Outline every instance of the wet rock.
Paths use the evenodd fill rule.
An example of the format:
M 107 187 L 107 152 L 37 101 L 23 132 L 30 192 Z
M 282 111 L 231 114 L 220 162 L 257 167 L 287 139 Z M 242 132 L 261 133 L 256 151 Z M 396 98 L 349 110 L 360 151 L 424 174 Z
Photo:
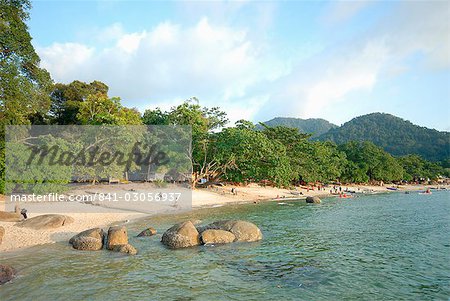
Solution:
M 169 229 L 163 234 L 161 242 L 165 245 L 171 248 L 183 248 L 187 247 L 196 246 L 200 244 L 199 234 L 197 230 L 191 221 L 188 221 L 183 223 L 175 225 Z
M 254 224 L 250 222 L 246 221 L 238 220 L 227 220 L 223 221 L 217 221 L 206 226 L 201 228 L 201 232 L 211 229 L 228 231 L 235 235 L 235 241 L 250 242 L 257 241 L 262 239 L 262 233 L 258 227 Z
M 203 244 L 222 244 L 229 243 L 233 242 L 236 238 L 234 234 L 228 231 L 220 230 L 210 229 L 202 232 L 201 236 L 201 240 Z
M 137 237 L 141 237 L 152 236 L 157 234 L 157 230 L 152 227 L 149 227 L 138 234 Z
M 84 236 L 80 236 L 75 238 L 72 240 L 72 245 L 74 249 L 86 251 L 95 251 L 100 250 L 103 248 L 103 244 L 102 240 L 92 237 Z
M 113 249 L 115 245 L 124 245 L 128 244 L 128 238 L 127 231 L 126 227 L 122 226 L 116 226 L 114 227 L 110 227 L 108 231 L 107 237 L 107 241 L 106 246 L 108 250 L 112 250 Z
M 0 285 L 10 281 L 11 280 L 16 276 L 16 273 L 14 269 L 10 266 L 6 265 L 1 265 L 0 263 Z
M 48 214 L 46 215 L 42 215 L 27 219 L 20 223 L 17 226 L 30 228 L 39 230 L 44 229 L 55 229 L 74 222 L 73 218 L 69 216 L 54 214 Z
M 81 232 L 74 236 L 69 240 L 69 244 L 73 244 L 73 241 L 76 239 L 80 237 L 88 237 L 97 239 L 103 242 L 104 240 L 105 233 L 104 232 L 101 228 L 93 228 Z
M 137 253 L 137 251 L 135 247 L 130 244 L 123 244 L 121 245 L 114 245 L 112 249 L 112 251 L 123 253 L 131 255 L 136 255 Z
M 308 196 L 306 199 L 306 203 L 312 203 L 319 204 L 321 203 L 321 199 L 319 197 L 315 196 L 311 197 L 312 196 Z

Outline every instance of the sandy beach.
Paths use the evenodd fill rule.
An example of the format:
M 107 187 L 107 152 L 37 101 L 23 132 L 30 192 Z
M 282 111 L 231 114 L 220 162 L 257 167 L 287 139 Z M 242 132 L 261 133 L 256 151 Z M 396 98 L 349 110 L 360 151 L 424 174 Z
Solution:
M 29 218 L 44 214 L 63 214 L 73 218 L 74 222 L 56 229 L 42 230 L 36 230 L 17 226 L 18 223 L 0 221 L 0 226 L 5 229 L 5 234 L 0 245 L 0 252 L 12 251 L 37 245 L 66 241 L 76 234 L 84 230 L 96 227 L 106 227 L 113 224 L 126 224 L 136 219 L 151 215 L 163 213 L 175 213 L 189 209 L 185 206 L 170 206 L 161 204 L 150 211 L 141 210 L 141 207 L 130 207 L 127 202 L 126 207 L 115 204 L 114 208 L 91 203 L 67 202 L 56 203 L 52 202 L 41 202 L 37 204 L 26 204 Z M 235 203 L 241 203 L 269 201 L 274 199 L 285 200 L 303 199 L 308 196 L 331 197 L 330 190 L 334 186 L 330 186 L 321 189 L 315 188 L 298 187 L 294 190 L 283 189 L 271 187 L 264 187 L 254 184 L 250 184 L 244 187 L 231 185 L 197 189 L 192 191 L 192 208 L 209 207 Z M 133 183 L 131 184 L 89 186 L 73 190 L 69 193 L 78 194 L 87 191 L 103 192 L 138 191 L 154 191 L 155 187 L 145 184 Z M 387 189 L 391 185 L 383 186 L 355 185 L 348 186 L 341 186 L 342 191 L 350 191 L 358 193 L 384 193 L 393 191 Z M 417 191 L 424 190 L 428 187 L 437 189 L 437 185 L 408 185 L 397 187 L 401 191 Z M 0 203 L 0 209 L 4 208 L 6 196 L 1 196 Z

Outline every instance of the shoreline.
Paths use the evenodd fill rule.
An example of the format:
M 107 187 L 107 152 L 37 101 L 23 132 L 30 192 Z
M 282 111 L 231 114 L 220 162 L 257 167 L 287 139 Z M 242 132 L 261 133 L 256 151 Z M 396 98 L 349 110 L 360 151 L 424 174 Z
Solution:
M 49 203 L 40 204 L 42 212 L 37 213 L 31 212 L 29 218 L 44 214 L 61 213 L 72 217 L 76 220 L 72 223 L 59 228 L 46 230 L 39 230 L 17 227 L 15 222 L 4 222 L 0 221 L 0 225 L 5 229 L 5 234 L 0 245 L 0 253 L 11 253 L 38 245 L 50 244 L 68 240 L 74 235 L 85 230 L 97 227 L 106 228 L 112 225 L 124 224 L 147 218 L 151 216 L 178 214 L 190 210 L 212 207 L 272 201 L 292 201 L 304 199 L 308 196 L 318 196 L 319 198 L 338 197 L 338 195 L 330 194 L 330 186 L 323 190 L 299 188 L 292 190 L 270 187 L 264 187 L 254 184 L 250 184 L 245 187 L 241 186 L 229 185 L 221 187 L 201 188 L 192 191 L 192 205 L 190 209 L 168 208 L 163 208 L 150 213 L 146 213 L 130 210 L 126 212 L 121 211 L 117 208 L 112 208 L 89 205 L 90 213 L 63 212 L 55 208 L 55 204 Z M 388 190 L 388 186 L 350 185 L 343 185 L 342 191 L 347 190 L 353 191 L 357 194 L 377 194 L 381 193 L 422 191 L 428 188 L 435 189 L 437 185 L 402 185 L 396 190 Z M 109 191 L 112 187 L 108 185 L 98 185 L 96 189 Z M 440 185 L 441 188 L 449 189 L 449 185 Z M 0 202 L 4 202 L 5 196 L 1 196 Z M 129 188 L 131 184 L 124 184 L 127 188 Z M 236 195 L 230 191 L 233 187 Z M 138 183 L 132 187 L 140 187 Z M 345 192 L 349 195 L 354 193 Z

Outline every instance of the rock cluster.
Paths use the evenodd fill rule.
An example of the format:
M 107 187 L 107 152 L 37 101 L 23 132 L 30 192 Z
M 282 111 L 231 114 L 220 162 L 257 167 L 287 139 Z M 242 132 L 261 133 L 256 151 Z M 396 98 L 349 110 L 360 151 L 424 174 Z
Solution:
M 127 229 L 123 226 L 117 226 L 113 227 L 110 227 L 106 235 L 101 228 L 95 228 L 84 231 L 72 237 L 69 242 L 73 247 L 78 250 L 93 251 L 102 250 L 104 246 L 111 251 L 119 252 L 128 254 L 133 255 L 137 254 L 137 250 L 133 246 L 128 243 L 128 238 Z
M 169 229 L 163 234 L 161 242 L 172 249 L 196 246 L 203 244 L 221 244 L 235 242 L 254 242 L 262 239 L 262 234 L 259 228 L 251 222 L 239 220 L 227 220 L 225 221 L 217 221 L 205 226 L 198 226 L 197 229 L 191 221 L 187 221 L 183 223 L 175 225 Z

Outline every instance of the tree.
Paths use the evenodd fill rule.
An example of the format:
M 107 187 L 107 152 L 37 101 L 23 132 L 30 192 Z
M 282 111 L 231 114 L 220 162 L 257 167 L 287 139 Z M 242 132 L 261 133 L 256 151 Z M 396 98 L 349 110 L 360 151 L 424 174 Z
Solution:
M 28 116 L 37 113 L 46 113 L 50 104 L 50 100 L 48 96 L 52 82 L 49 74 L 46 70 L 39 67 L 40 60 L 31 43 L 31 37 L 28 32 L 28 28 L 25 22 L 29 17 L 28 11 L 31 7 L 29 0 L 0 0 L 0 120 L 2 120 L 2 125 L 9 124 L 29 124 Z
M 253 130 L 248 122 L 239 121 L 237 127 L 225 129 L 216 135 L 216 140 L 213 153 L 220 166 L 225 167 L 222 171 L 224 178 L 231 181 L 240 182 L 258 182 L 264 180 L 272 181 L 276 186 L 289 186 L 292 176 L 292 172 L 286 150 L 282 143 L 275 139 L 271 140 L 262 132 Z
M 221 111 L 218 107 L 208 108 L 200 106 L 197 98 L 194 97 L 173 108 L 167 112 L 163 112 L 158 108 L 155 110 L 145 110 L 143 117 L 143 123 L 150 125 L 167 125 L 190 126 L 192 131 L 192 149 L 190 150 L 193 174 L 193 187 L 195 187 L 197 180 L 203 178 L 212 178 L 216 176 L 222 168 L 212 155 L 210 156 L 211 147 L 213 142 L 214 131 L 223 127 L 228 121 L 225 112 Z
M 65 125 L 72 124 L 79 124 L 79 120 L 77 119 L 77 115 L 83 102 L 86 101 L 89 95 L 100 94 L 106 96 L 108 92 L 109 88 L 107 85 L 99 81 L 94 81 L 88 84 L 77 80 L 68 84 L 56 83 L 53 88 L 50 94 L 51 100 L 51 107 L 49 113 L 52 124 L 61 124 Z
M 409 181 L 413 180 L 417 181 L 421 178 L 437 179 L 440 176 L 445 175 L 445 171 L 443 167 L 437 163 L 428 161 L 424 159 L 418 155 L 409 155 L 398 158 L 398 161 L 404 170 L 404 175 L 403 179 Z
M 353 171 L 349 170 L 349 166 L 346 168 L 347 174 L 344 174 L 344 178 L 351 180 L 354 174 L 358 175 L 365 174 L 367 180 L 373 180 L 389 182 L 401 180 L 403 177 L 403 169 L 396 159 L 382 149 L 371 142 L 356 142 L 352 141 L 340 146 L 339 149 L 345 153 L 347 157 L 347 159 L 353 162 L 350 167 L 359 169 L 359 171 Z M 359 175 L 357 179 L 362 179 Z
M 4 140 L 5 136 L 4 127 L 9 124 L 29 124 L 29 116 L 43 114 L 47 112 L 50 102 L 48 95 L 52 82 L 49 74 L 46 70 L 39 67 L 40 60 L 31 43 L 31 39 L 26 22 L 29 17 L 29 11 L 31 7 L 30 1 L 26 0 L 0 0 L 0 142 Z M 4 143 L 0 143 L 0 192 L 4 191 Z
M 90 94 L 85 101 L 81 102 L 79 106 L 79 111 L 76 117 L 79 123 L 87 125 L 137 125 L 141 124 L 141 116 L 137 110 L 124 107 L 120 104 L 120 98 L 110 98 L 106 95 L 101 93 Z

